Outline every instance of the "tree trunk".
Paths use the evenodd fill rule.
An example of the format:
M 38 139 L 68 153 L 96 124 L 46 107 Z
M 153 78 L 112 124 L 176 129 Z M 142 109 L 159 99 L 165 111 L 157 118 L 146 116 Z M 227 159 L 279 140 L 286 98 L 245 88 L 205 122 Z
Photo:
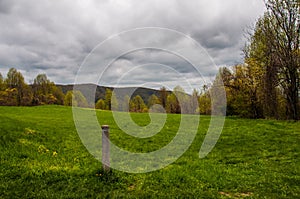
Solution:
M 297 73 L 295 72 L 290 72 L 290 77 L 291 81 L 287 89 L 287 115 L 288 119 L 294 120 L 298 120 L 299 118 L 299 113 L 298 108 L 299 102 L 299 98 L 297 84 Z

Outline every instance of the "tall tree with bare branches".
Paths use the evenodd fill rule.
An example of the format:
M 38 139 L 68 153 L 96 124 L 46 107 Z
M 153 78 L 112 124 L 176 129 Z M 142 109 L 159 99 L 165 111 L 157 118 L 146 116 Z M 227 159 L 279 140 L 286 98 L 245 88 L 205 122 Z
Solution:
M 265 2 L 267 9 L 267 14 L 270 19 L 266 25 L 269 31 L 271 30 L 268 35 L 269 39 L 273 41 L 272 45 L 273 53 L 272 53 L 275 58 L 275 64 L 279 66 L 278 69 L 279 80 L 280 84 L 284 90 L 287 102 L 287 118 L 296 120 L 299 119 L 299 85 L 300 87 L 299 78 L 300 69 L 299 62 L 299 46 L 300 26 L 299 19 L 300 21 L 300 16 L 299 12 L 300 6 L 299 0 L 268 0 Z

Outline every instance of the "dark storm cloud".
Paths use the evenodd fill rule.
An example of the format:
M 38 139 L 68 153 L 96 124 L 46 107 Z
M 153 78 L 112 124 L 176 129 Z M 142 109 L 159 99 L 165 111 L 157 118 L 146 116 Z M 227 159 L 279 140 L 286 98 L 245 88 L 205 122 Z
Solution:
M 203 46 L 218 66 L 231 65 L 242 61 L 241 50 L 244 44 L 243 32 L 246 27 L 253 24 L 262 13 L 264 9 L 262 0 L 229 0 L 225 1 L 219 0 L 182 1 L 170 0 L 163 1 L 155 0 L 142 1 L 124 0 L 114 0 L 98 1 L 94 0 L 78 1 L 67 0 L 61 1 L 39 0 L 0 0 L 0 72 L 4 73 L 11 67 L 15 67 L 25 72 L 25 76 L 28 81 L 33 79 L 39 73 L 46 73 L 50 78 L 58 83 L 73 83 L 78 69 L 85 58 L 97 45 L 114 34 L 137 27 L 160 27 L 173 29 L 181 32 L 189 36 Z M 142 50 L 121 56 L 109 76 L 115 76 L 121 74 L 133 67 L 140 64 L 144 64 L 145 60 L 170 66 L 179 72 L 185 74 L 187 78 L 193 79 L 193 70 L 185 60 L 172 57 L 168 51 L 154 50 Z M 177 40 L 172 37 L 163 37 L 154 34 L 152 38 L 140 37 L 135 35 L 125 38 L 121 38 L 101 52 L 100 58 L 109 59 L 115 58 L 115 52 L 122 48 L 130 48 L 156 40 L 163 46 L 174 48 L 184 46 L 185 40 Z M 162 81 L 162 75 L 151 75 L 151 67 L 143 70 L 137 70 L 142 74 L 132 73 L 139 78 L 131 77 L 140 81 L 144 78 L 148 81 Z M 206 67 L 203 75 L 214 74 L 215 70 L 210 71 Z M 166 81 L 176 79 L 169 77 Z M 90 72 L 91 77 L 96 75 Z M 93 72 L 102 70 L 98 68 Z

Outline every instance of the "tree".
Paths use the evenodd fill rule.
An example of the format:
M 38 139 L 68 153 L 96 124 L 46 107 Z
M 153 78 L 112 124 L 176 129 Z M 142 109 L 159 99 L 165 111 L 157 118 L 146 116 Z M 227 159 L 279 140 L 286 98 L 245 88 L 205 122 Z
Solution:
M 272 43 L 277 41 L 268 38 L 268 32 L 272 32 L 274 30 L 269 29 L 268 25 L 269 21 L 268 15 L 266 15 L 257 21 L 255 31 L 251 37 L 249 46 L 244 50 L 245 56 L 245 62 L 251 69 L 256 71 L 255 76 L 256 80 L 258 98 L 262 105 L 263 113 L 264 117 L 273 118 L 279 119 L 278 110 L 278 87 L 279 83 L 277 74 L 278 72 L 278 64 L 276 64 L 276 60 L 273 52 Z M 267 27 L 268 31 L 265 31 Z
M 270 0 L 266 2 L 267 9 L 271 19 L 268 25 L 275 30 L 270 33 L 273 38 L 279 42 L 273 43 L 273 47 L 275 50 L 275 54 L 280 64 L 279 70 L 281 82 L 281 85 L 284 89 L 287 101 L 287 118 L 296 120 L 299 119 L 299 92 L 300 84 L 299 80 L 300 72 L 300 58 L 299 54 L 300 26 L 300 15 L 299 8 L 300 10 L 300 5 L 298 0 Z
M 86 99 L 82 93 L 80 91 L 76 90 L 74 91 L 68 91 L 65 96 L 64 103 L 65 106 L 69 106 L 82 107 L 88 107 L 88 104 Z
M 7 79 L 4 79 L 2 75 L 0 73 L 0 105 L 11 106 L 15 106 L 19 105 L 18 102 L 18 92 L 17 88 L 10 88 L 7 85 Z M 15 70 L 11 71 L 10 76 L 12 79 L 12 72 L 17 73 L 17 71 Z M 15 87 L 16 87 L 17 82 L 16 81 Z
M 64 103 L 64 95 L 61 89 L 61 88 L 58 87 L 54 85 L 54 82 L 52 85 L 51 91 L 52 89 L 52 94 L 55 98 L 56 99 L 54 103 L 55 104 L 59 105 L 63 105 Z
M 52 104 L 56 103 L 57 99 L 56 98 L 53 94 L 54 91 L 58 92 L 55 88 L 56 86 L 47 78 L 46 74 L 39 74 L 34 80 L 34 82 L 32 86 L 34 99 L 33 101 L 34 105 L 45 104 Z
M 47 78 L 46 74 L 39 74 L 34 80 L 34 81 L 33 85 L 38 87 L 39 90 L 43 93 L 49 93 L 51 88 L 50 85 L 51 83 L 49 79 Z
M 99 99 L 96 104 L 95 107 L 97 109 L 105 110 L 106 106 L 105 108 L 105 103 L 103 99 Z
M 3 77 L 1 73 L 0 74 L 0 91 L 6 90 L 5 89 L 5 85 Z
M 160 101 L 158 97 L 154 94 L 152 94 L 148 99 L 148 108 L 149 108 L 156 104 L 160 104 Z
M 130 102 L 130 111 L 133 112 L 147 112 L 148 110 L 143 100 L 140 95 L 138 95 L 134 97 Z
M 49 80 L 45 74 L 41 74 L 36 77 L 32 86 L 30 86 L 25 83 L 23 75 L 14 68 L 11 68 L 7 74 L 7 79 L 6 77 L 5 81 L 0 73 L 0 91 L 4 91 L 0 93 L 0 105 L 14 105 L 18 106 L 19 105 L 26 106 L 44 104 L 63 104 L 64 96 L 60 88 L 57 88 L 54 83 Z
M 257 52 L 258 48 L 252 48 L 256 45 L 261 43 L 264 49 L 263 54 L 266 57 L 255 57 L 250 54 L 250 58 L 253 57 L 265 66 L 265 77 L 267 81 L 265 84 L 267 91 L 270 95 L 265 97 L 268 102 L 266 103 L 272 103 L 276 101 L 276 85 L 278 81 L 279 89 L 282 89 L 286 100 L 286 115 L 287 119 L 292 119 L 296 120 L 299 119 L 299 94 L 300 80 L 299 47 L 300 25 L 299 20 L 300 16 L 299 11 L 300 5 L 298 0 L 268 0 L 265 2 L 267 9 L 267 11 L 262 19 L 259 20 L 256 27 L 254 35 L 254 40 L 250 46 L 252 52 Z M 272 110 L 272 106 L 268 108 Z
M 179 103 L 177 98 L 175 94 L 173 92 L 167 96 L 166 109 L 167 113 L 177 113 L 177 114 L 181 113 L 181 111 Z
M 5 81 L 9 88 L 17 88 L 21 85 L 20 84 L 24 82 L 24 78 L 20 72 L 19 72 L 14 68 L 10 68 L 9 72 L 7 73 L 7 77 Z
M 17 106 L 18 104 L 18 92 L 16 88 L 8 88 L 3 91 L 0 91 L 0 105 L 9 106 Z
M 74 106 L 78 106 L 77 105 L 75 101 L 73 103 L 72 99 L 73 101 L 73 92 L 72 91 L 68 91 L 65 96 L 64 101 L 64 105 L 67 106 L 72 106 L 74 103 Z
M 111 106 L 112 92 L 111 90 L 107 88 L 105 94 L 105 101 L 104 99 L 106 107 L 105 109 L 107 110 L 111 110 Z
M 195 89 L 194 89 L 191 97 L 190 98 L 190 109 L 192 114 L 196 114 L 198 111 L 199 103 L 198 105 L 199 100 L 198 102 L 199 96 L 199 92 Z
M 199 107 L 197 111 L 198 112 L 201 114 L 208 115 L 212 114 L 211 113 L 211 101 L 209 91 L 204 90 L 203 93 L 201 93 L 198 99 L 198 103 Z
M 22 91 L 21 89 L 22 93 L 21 100 L 19 105 L 26 106 L 30 106 L 32 105 L 33 95 L 31 87 L 26 84 L 25 83 L 22 87 Z
M 111 110 L 116 111 L 120 111 L 119 108 L 119 103 L 117 98 L 115 92 L 112 92 L 111 99 Z
M 150 108 L 151 112 L 160 113 L 164 113 L 165 111 L 165 110 L 162 106 L 158 97 L 154 94 L 153 94 L 148 98 L 148 102 L 147 106 L 149 110 Z
M 8 88 L 12 89 L 16 89 L 17 93 L 17 105 L 28 105 L 31 104 L 27 102 L 32 101 L 32 95 L 31 90 L 25 82 L 24 79 L 23 75 L 14 68 L 11 68 L 7 74 L 7 77 L 5 81 Z
M 183 88 L 179 86 L 176 86 L 173 90 L 173 92 L 175 95 L 179 103 L 181 113 L 184 114 L 192 113 L 192 111 L 190 109 L 190 101 L 189 97 L 190 98 L 185 92 Z
M 214 99 L 223 100 L 218 96 L 222 89 L 218 85 L 218 81 L 222 80 L 224 84 L 227 98 L 227 115 L 238 115 L 243 117 L 258 118 L 263 117 L 261 109 L 261 105 L 258 99 L 258 81 L 256 78 L 257 75 L 255 70 L 247 65 L 237 65 L 233 67 L 232 72 L 225 67 L 220 69 L 218 74 L 210 90 L 210 96 L 212 100 L 213 105 L 217 107 L 221 110 L 218 104 Z M 215 97 L 211 97 L 212 94 Z
M 163 88 L 160 88 L 159 93 L 159 99 L 161 104 L 165 109 L 166 107 L 168 93 L 165 87 L 161 87 Z
M 129 111 L 130 101 L 130 97 L 127 95 L 125 95 L 124 100 L 122 106 L 122 110 L 125 111 Z

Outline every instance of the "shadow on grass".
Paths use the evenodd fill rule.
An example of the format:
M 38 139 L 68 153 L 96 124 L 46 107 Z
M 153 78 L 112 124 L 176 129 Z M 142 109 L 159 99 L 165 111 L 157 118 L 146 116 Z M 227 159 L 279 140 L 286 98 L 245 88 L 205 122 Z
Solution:
M 121 179 L 117 176 L 113 170 L 107 171 L 106 171 L 102 169 L 98 169 L 94 174 L 98 179 L 99 181 L 109 183 L 116 183 L 121 181 Z

